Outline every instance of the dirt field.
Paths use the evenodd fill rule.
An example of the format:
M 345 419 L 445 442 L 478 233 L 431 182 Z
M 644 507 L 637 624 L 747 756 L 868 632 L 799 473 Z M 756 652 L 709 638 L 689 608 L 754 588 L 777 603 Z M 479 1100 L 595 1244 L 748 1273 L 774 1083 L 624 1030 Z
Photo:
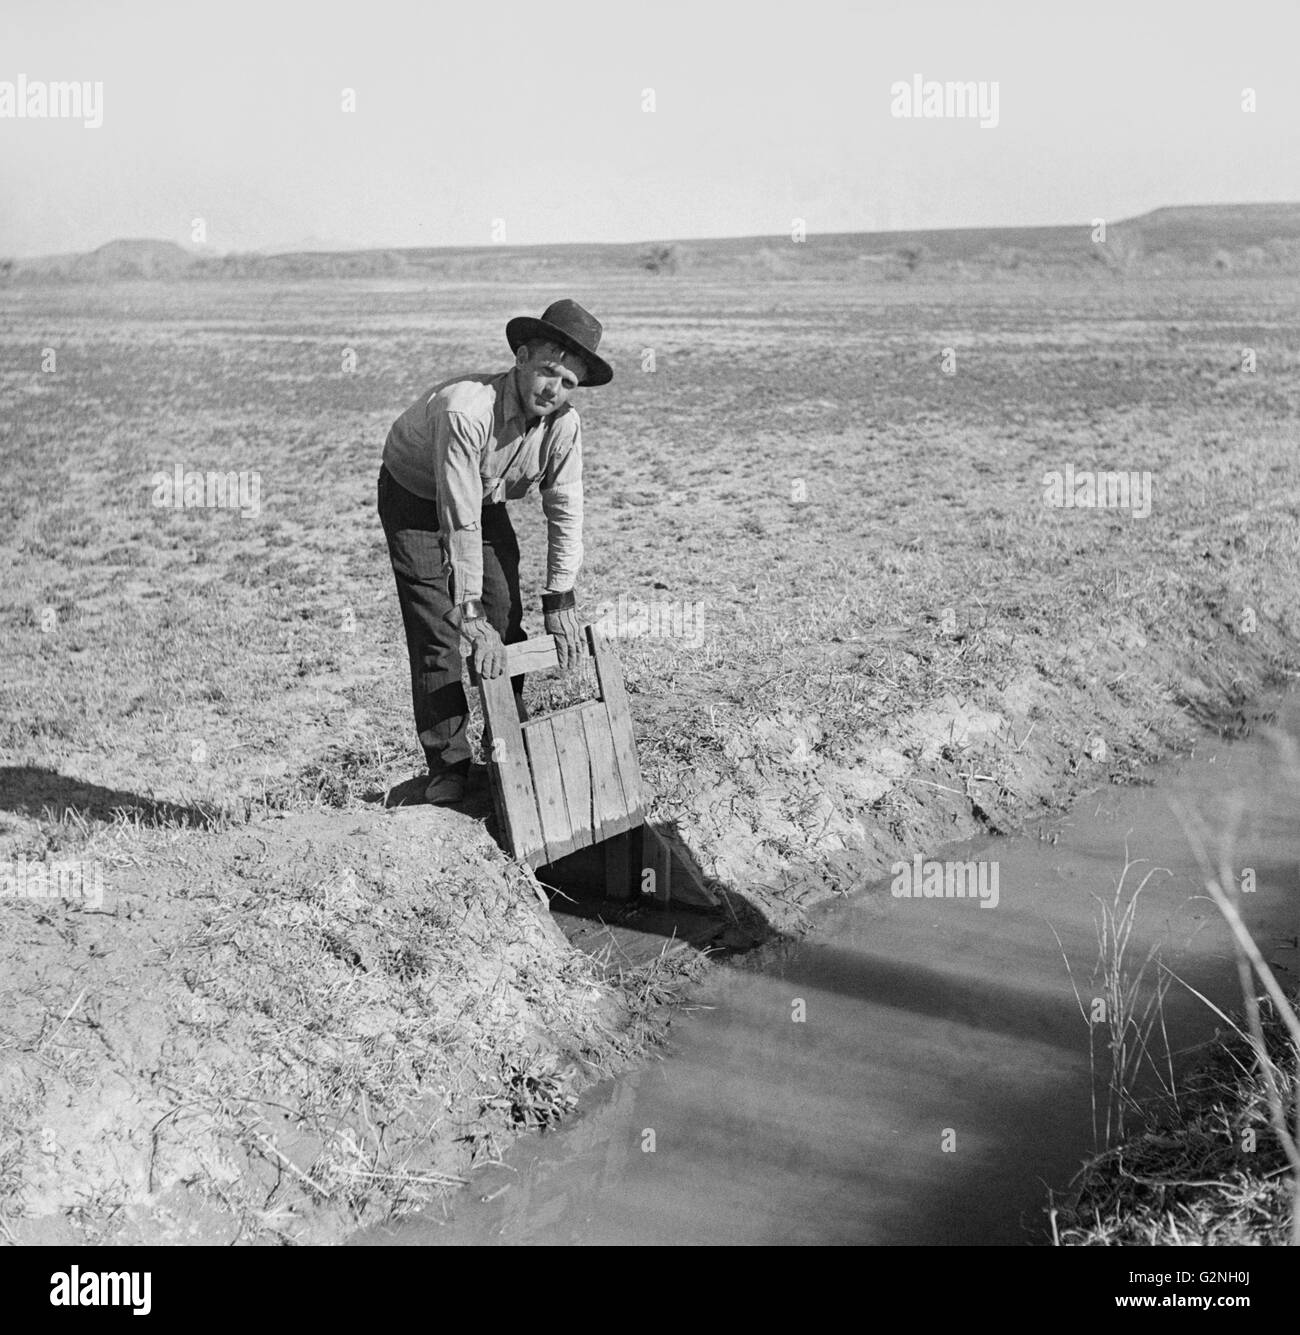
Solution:
M 514 1134 L 561 1117 L 582 1084 L 641 1053 L 681 964 L 621 970 L 572 949 L 485 828 L 486 810 L 385 809 L 385 791 L 417 772 L 402 635 L 374 497 L 386 427 L 420 390 L 456 371 L 505 366 L 504 321 L 572 293 L 605 321 L 614 385 L 581 394 L 589 515 L 580 608 L 589 619 L 644 605 L 662 630 L 619 643 L 656 820 L 671 827 L 743 924 L 794 933 L 809 904 L 886 874 L 892 862 L 981 829 L 1009 829 L 1081 788 L 1132 774 L 1298 667 L 1300 279 L 1287 275 L 926 282 L 717 279 L 686 272 L 527 284 L 394 279 L 0 287 L 0 413 L 3 678 L 0 687 L 0 1211 L 12 1235 L 323 1241 L 454 1185 Z M 1049 505 L 1048 473 L 1136 472 L 1127 509 Z M 246 473 L 241 506 L 180 508 L 154 503 L 177 469 Z M 531 607 L 545 575 L 541 508 L 527 501 L 516 512 Z M 74 863 L 81 897 L 21 892 L 48 863 Z

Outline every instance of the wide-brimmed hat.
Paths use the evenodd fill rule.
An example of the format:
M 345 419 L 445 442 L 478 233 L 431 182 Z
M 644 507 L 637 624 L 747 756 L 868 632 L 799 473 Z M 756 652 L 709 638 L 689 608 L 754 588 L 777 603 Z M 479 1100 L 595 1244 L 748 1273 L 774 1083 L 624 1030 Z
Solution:
M 582 357 L 588 372 L 579 384 L 583 386 L 606 385 L 613 377 L 613 368 L 597 354 L 603 326 L 577 302 L 563 298 L 548 306 L 540 319 L 527 316 L 514 317 L 506 326 L 506 337 L 513 352 L 522 344 L 535 339 L 542 339 L 559 344 Z

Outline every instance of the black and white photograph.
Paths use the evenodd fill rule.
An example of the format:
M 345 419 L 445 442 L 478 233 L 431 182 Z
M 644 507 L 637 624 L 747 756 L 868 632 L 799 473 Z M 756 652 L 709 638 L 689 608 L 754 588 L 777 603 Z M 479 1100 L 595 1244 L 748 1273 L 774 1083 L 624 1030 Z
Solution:
M 1048 1252 L 1131 1248 L 1086 1287 L 1094 1309 L 1251 1307 L 1270 1249 L 1300 1244 L 1300 18 L 1293 0 L 1227 6 L 1203 0 L 555 3 L 6 0 L 0 20 L 0 1256 L 41 1310 L 94 1306 L 173 1320 L 197 1309 L 165 1276 L 204 1249 L 308 1249 L 339 1274 L 385 1274 L 398 1247 L 1014 1248 L 1027 1276 Z M 906 1292 L 957 1299 L 920 1260 Z

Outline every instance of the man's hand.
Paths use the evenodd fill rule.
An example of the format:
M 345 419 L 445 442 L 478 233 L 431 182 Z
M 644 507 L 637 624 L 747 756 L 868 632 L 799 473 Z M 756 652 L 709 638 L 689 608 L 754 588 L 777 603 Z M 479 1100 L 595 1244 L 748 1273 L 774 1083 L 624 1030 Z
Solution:
M 561 670 L 580 667 L 584 656 L 583 630 L 574 607 L 545 612 L 544 620 L 545 631 L 555 638 L 558 663 Z
M 481 676 L 490 679 L 498 676 L 505 670 L 506 658 L 505 648 L 498 633 L 486 618 L 463 619 L 460 628 L 462 634 L 470 645 L 474 668 Z

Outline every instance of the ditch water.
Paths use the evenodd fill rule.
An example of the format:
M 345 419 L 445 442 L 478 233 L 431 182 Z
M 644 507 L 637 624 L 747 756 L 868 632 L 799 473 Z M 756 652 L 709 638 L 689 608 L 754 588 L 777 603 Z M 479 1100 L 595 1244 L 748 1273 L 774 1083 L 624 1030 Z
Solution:
M 590 1091 L 563 1130 L 519 1141 L 502 1164 L 483 1168 L 447 1207 L 359 1236 L 362 1245 L 555 1244 L 1024 1244 L 1048 1240 L 1047 1187 L 1061 1191 L 1094 1146 L 1088 1035 L 1064 961 L 1087 1002 L 1099 991 L 1096 895 L 1111 899 L 1126 857 L 1139 860 L 1126 885 L 1157 867 L 1139 898 L 1129 958 L 1136 965 L 1158 943 L 1164 964 L 1228 1012 L 1240 1005 L 1228 931 L 1208 898 L 1171 799 L 1200 812 L 1219 830 L 1234 799 L 1244 806 L 1232 863 L 1254 869 L 1256 890 L 1240 899 L 1248 924 L 1286 989 L 1300 975 L 1300 825 L 1295 778 L 1284 773 L 1274 741 L 1261 729 L 1235 742 L 1207 738 L 1192 755 L 1150 769 L 1151 786 L 1110 787 L 1080 799 L 1068 813 L 1012 838 L 985 838 L 925 856 L 997 862 L 998 904 L 988 909 L 977 899 L 897 898 L 886 881 L 825 909 L 812 934 L 759 968 L 718 968 L 691 1012 L 675 1021 L 665 1059 Z M 1163 1004 L 1176 1071 L 1214 1031 L 1218 1018 L 1176 982 Z M 1277 702 L 1277 727 L 1300 737 L 1300 698 Z M 1109 1060 L 1098 1032 L 1098 1070 Z

